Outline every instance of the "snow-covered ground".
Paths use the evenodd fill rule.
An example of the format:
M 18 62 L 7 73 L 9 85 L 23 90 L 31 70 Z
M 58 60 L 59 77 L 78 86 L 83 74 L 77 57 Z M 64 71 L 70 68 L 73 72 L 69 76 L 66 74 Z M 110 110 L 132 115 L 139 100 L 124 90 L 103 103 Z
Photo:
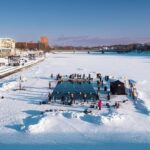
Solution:
M 91 54 L 81 53 L 58 53 L 54 54 L 49 54 L 46 60 L 37 65 L 0 80 L 0 95 L 4 95 L 4 99 L 0 99 L 0 149 L 51 149 L 96 149 L 150 149 L 150 118 L 149 114 L 150 108 L 150 57 L 145 56 L 129 55 L 102 55 L 95 53 Z M 137 81 L 137 85 L 139 100 L 136 105 L 132 100 L 120 105 L 122 106 L 117 110 L 110 110 L 105 107 L 103 107 L 102 111 L 94 110 L 92 114 L 85 114 L 82 112 L 86 106 L 75 105 L 71 107 L 67 106 L 62 106 L 57 104 L 37 105 L 42 100 L 46 100 L 49 91 L 48 84 L 51 72 L 55 75 L 59 73 L 63 74 L 80 73 L 90 74 L 88 73 L 96 74 L 94 73 L 99 72 L 103 75 L 110 75 L 118 78 L 123 77 Z M 21 75 L 24 79 L 23 86 L 26 89 L 21 91 L 14 90 L 18 88 L 18 80 Z M 119 96 L 117 97 L 112 97 L 112 101 L 127 99 L 123 96 Z M 41 112 L 51 109 L 56 109 L 56 111 L 44 113 Z
M 5 75 L 10 74 L 16 71 L 16 72 L 21 69 L 31 66 L 34 64 L 35 64 L 45 59 L 43 58 L 45 57 L 38 57 L 40 58 L 36 58 L 36 60 L 28 60 L 28 62 L 23 62 L 23 66 L 22 64 L 19 66 L 9 66 L 8 63 L 5 63 L 5 65 L 0 67 L 0 77 L 7 76 Z

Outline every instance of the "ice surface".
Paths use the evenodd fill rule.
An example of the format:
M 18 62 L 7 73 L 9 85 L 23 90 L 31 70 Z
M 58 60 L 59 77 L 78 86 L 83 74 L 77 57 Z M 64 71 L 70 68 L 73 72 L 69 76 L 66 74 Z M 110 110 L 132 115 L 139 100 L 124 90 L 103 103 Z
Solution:
M 150 108 L 150 69 L 149 56 L 127 55 L 107 55 L 79 53 L 57 53 L 55 54 L 48 54 L 48 57 L 44 61 L 37 65 L 5 78 L 0 81 L 0 95 L 4 95 L 4 99 L 0 99 L 0 149 L 39 149 L 84 149 L 150 149 L 150 118 L 149 114 Z M 51 72 L 55 75 L 59 73 L 62 74 L 83 73 L 87 74 L 92 73 L 93 77 L 98 71 L 104 75 L 109 75 L 118 78 L 123 78 L 132 79 L 136 81 L 137 85 L 139 101 L 136 104 L 131 100 L 124 104 L 117 110 L 109 110 L 104 107 L 101 112 L 97 110 L 90 114 L 84 114 L 82 111 L 86 108 L 79 106 L 72 106 L 72 107 L 57 105 L 38 105 L 39 102 L 43 100 L 47 100 L 49 90 L 48 85 Z M 14 90 L 18 85 L 18 79 L 21 75 L 25 79 L 22 85 L 25 90 L 19 91 Z M 112 101 L 125 99 L 126 97 L 122 96 L 117 97 L 113 97 Z M 44 111 L 50 109 L 57 111 L 42 113 Z

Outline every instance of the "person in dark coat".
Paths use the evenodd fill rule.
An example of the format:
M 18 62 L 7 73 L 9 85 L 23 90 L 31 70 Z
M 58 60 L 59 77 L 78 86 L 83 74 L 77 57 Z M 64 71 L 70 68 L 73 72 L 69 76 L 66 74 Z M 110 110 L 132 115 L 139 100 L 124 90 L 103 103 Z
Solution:
M 53 79 L 53 74 L 51 74 L 51 78 Z
M 110 108 L 110 103 L 108 101 L 106 104 L 107 109 L 108 108 Z
M 96 100 L 99 100 L 100 96 L 98 92 L 96 95 Z
M 85 79 L 85 74 L 83 74 L 83 79 Z
M 64 106 L 65 102 L 65 97 L 66 96 L 62 95 L 61 100 L 61 101 Z
M 110 98 L 110 93 L 108 93 L 107 95 L 107 99 L 109 102 Z
M 118 109 L 120 106 L 119 102 L 116 101 L 114 107 L 116 109 Z
M 49 89 L 51 89 L 51 82 L 49 80 Z
M 91 74 L 88 75 L 89 80 L 91 80 Z
M 130 87 L 129 92 L 129 96 L 132 97 L 132 89 Z
M 107 86 L 105 86 L 104 89 L 105 92 L 107 92 Z
M 100 86 L 100 80 L 97 81 L 97 86 Z
M 103 80 L 101 80 L 101 86 L 103 89 L 104 84 Z
M 52 94 L 50 92 L 48 95 L 48 101 L 51 102 L 52 98 Z
M 87 93 L 83 94 L 83 99 L 85 103 L 87 100 L 87 94 L 85 94 Z
M 97 90 L 100 91 L 100 87 L 99 86 Z

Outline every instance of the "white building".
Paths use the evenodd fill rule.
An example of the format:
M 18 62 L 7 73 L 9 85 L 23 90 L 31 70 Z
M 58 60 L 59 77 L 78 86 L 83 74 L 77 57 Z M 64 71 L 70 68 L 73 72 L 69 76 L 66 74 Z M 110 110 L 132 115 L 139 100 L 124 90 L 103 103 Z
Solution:
M 15 45 L 16 41 L 14 39 L 8 38 L 0 38 L 0 57 L 6 57 L 4 56 L 14 55 L 15 53 Z

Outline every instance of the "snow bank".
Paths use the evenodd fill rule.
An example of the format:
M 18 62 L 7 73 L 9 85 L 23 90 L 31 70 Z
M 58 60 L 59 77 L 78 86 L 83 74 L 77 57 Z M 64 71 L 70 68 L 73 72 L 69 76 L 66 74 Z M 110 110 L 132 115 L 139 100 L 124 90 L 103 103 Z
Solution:
M 63 133 L 61 132 L 66 133 L 70 133 L 71 131 L 71 133 L 75 132 L 75 131 L 72 125 L 68 125 L 69 121 L 69 120 L 62 115 L 62 113 L 49 113 L 45 115 L 44 115 L 42 119 L 36 124 L 34 125 L 30 125 L 27 132 L 34 134 L 41 133 Z
M 106 125 L 111 125 L 109 126 L 114 125 L 120 126 L 122 124 L 123 126 L 123 124 L 125 120 L 125 119 L 124 115 L 122 115 L 118 113 L 111 113 L 113 114 L 109 114 L 108 116 L 102 116 L 102 122 Z
M 8 80 L 10 81 L 5 81 L 0 83 L 0 89 L 1 91 L 5 91 L 13 88 L 16 86 L 17 86 L 18 82 L 15 80 Z
M 137 86 L 138 98 L 142 100 L 143 100 L 149 111 L 150 111 L 150 88 L 149 84 L 150 86 L 150 81 L 144 80 L 140 80 L 142 81 L 138 81 Z
M 30 125 L 28 129 L 29 132 L 32 133 L 41 133 L 46 132 L 44 133 L 49 132 L 53 131 L 52 128 L 56 127 L 59 123 L 59 121 L 53 117 L 50 117 L 46 116 L 40 120 L 38 124 L 34 125 Z
M 69 133 L 75 133 L 77 132 L 76 128 L 78 128 L 78 130 L 82 130 L 83 132 L 87 133 L 87 125 L 90 131 L 91 130 L 91 126 L 108 126 L 114 125 L 119 126 L 124 122 L 124 116 L 117 113 L 113 113 L 107 116 L 102 115 L 86 114 L 78 112 L 73 112 L 67 111 L 65 112 L 58 112 L 46 113 L 38 123 L 34 125 L 30 125 L 27 132 L 32 133 L 30 134 L 47 133 L 64 133 L 62 132 Z M 80 126 L 77 125 L 80 124 Z M 86 124 L 86 128 L 85 126 Z

